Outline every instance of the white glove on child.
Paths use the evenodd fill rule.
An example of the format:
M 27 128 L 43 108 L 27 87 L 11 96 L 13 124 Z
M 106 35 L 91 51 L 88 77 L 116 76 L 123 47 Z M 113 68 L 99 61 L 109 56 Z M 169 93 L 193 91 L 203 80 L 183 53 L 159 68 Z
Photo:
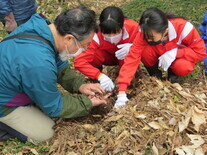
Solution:
M 112 80 L 107 76 L 105 74 L 101 74 L 99 78 L 98 79 L 98 80 L 105 91 L 112 91 L 114 88 L 114 84 Z
M 125 106 L 125 105 L 128 100 L 127 95 L 125 94 L 119 94 L 118 96 L 117 94 L 117 99 L 115 103 L 114 108 L 116 108 Z
M 129 52 L 130 51 L 130 47 L 133 45 L 130 43 L 124 43 L 126 44 L 121 44 L 116 46 L 120 49 L 115 52 L 115 56 L 116 56 L 118 60 L 123 60 Z
M 167 71 L 170 66 L 175 59 L 176 59 L 177 51 L 179 49 L 175 48 L 165 53 L 158 58 L 159 60 L 159 67 L 163 68 L 164 71 Z

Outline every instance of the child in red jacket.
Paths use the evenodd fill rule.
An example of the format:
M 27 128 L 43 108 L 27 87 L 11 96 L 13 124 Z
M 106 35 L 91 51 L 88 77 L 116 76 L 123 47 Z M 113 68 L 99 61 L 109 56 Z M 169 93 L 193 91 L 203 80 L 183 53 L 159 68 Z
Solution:
M 125 59 L 125 62 L 121 69 L 119 73 L 118 81 L 119 85 L 119 93 L 120 99 L 118 98 L 120 105 L 124 105 L 127 100 L 126 94 L 125 92 L 136 71 L 141 60 L 144 65 L 151 76 L 155 76 L 162 79 L 162 71 L 158 69 L 158 67 L 162 68 L 164 71 L 168 71 L 168 79 L 172 82 L 177 82 L 179 76 L 184 76 L 189 74 L 193 71 L 195 66 L 197 62 L 202 60 L 206 57 L 205 50 L 205 46 L 203 41 L 200 37 L 197 31 L 191 23 L 182 18 L 176 17 L 173 15 L 168 15 L 164 13 L 160 10 L 156 8 L 150 8 L 143 12 L 140 21 L 140 29 L 134 41 L 129 53 Z
M 102 73 L 99 69 L 104 65 L 108 66 L 119 65 L 120 67 L 123 65 L 125 56 L 127 55 L 134 39 L 138 31 L 138 23 L 131 19 L 125 18 L 121 9 L 117 7 L 113 6 L 109 6 L 102 11 L 99 19 L 100 21 L 99 28 L 100 26 L 100 31 L 94 35 L 94 37 L 87 50 L 82 53 L 75 58 L 74 63 L 75 68 L 85 75 L 92 79 L 97 79 L 106 91 L 112 91 L 114 88 L 114 84 L 112 80 L 106 75 Z

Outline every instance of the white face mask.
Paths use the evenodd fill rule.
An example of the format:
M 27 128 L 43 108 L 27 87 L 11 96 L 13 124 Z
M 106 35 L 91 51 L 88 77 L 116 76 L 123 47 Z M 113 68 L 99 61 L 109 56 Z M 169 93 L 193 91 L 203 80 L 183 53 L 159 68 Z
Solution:
M 62 61 L 67 61 L 69 57 L 66 50 L 61 52 L 60 51 L 59 56 Z
M 84 48 L 78 48 L 77 52 L 73 54 L 68 54 L 68 57 L 75 57 L 84 51 L 86 50 Z M 67 49 L 67 46 L 66 46 L 66 49 Z M 67 50 L 68 51 L 68 50 Z M 69 53 L 69 52 L 68 53 Z
M 66 61 L 71 57 L 75 57 L 84 51 L 86 50 L 84 48 L 80 48 L 78 45 L 76 40 L 75 39 L 76 46 L 77 44 L 78 49 L 74 54 L 70 54 L 69 49 L 68 51 L 67 45 L 65 45 L 66 49 L 66 50 L 59 53 L 59 56 L 62 61 Z
M 104 39 L 109 42 L 111 43 L 118 44 L 122 38 L 122 30 L 120 33 L 114 36 L 110 37 L 106 35 L 104 35 Z

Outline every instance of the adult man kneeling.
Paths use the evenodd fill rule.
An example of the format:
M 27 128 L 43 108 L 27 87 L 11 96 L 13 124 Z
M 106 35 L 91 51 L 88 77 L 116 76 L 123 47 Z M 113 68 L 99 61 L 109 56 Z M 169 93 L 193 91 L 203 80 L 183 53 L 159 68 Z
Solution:
M 34 14 L 28 22 L 18 28 L 4 39 L 0 46 L 0 121 L 0 136 L 4 137 L 3 141 L 11 137 L 15 137 L 24 142 L 29 141 L 35 144 L 49 139 L 53 136 L 54 132 L 52 128 L 55 123 L 50 117 L 57 117 L 68 118 L 84 116 L 88 114 L 93 106 L 96 106 L 102 104 L 106 104 L 106 100 L 109 95 L 106 95 L 101 99 L 94 94 L 97 92 L 101 94 L 105 92 L 99 84 L 85 84 L 84 78 L 76 75 L 69 67 L 68 58 L 76 56 L 84 50 L 88 45 L 90 43 L 97 28 L 94 11 L 90 10 L 83 6 L 79 6 L 65 11 L 58 16 L 52 24 L 38 14 Z M 82 93 L 82 94 L 74 96 L 67 94 L 61 94 L 56 85 L 57 81 L 61 85 L 68 91 L 72 93 Z

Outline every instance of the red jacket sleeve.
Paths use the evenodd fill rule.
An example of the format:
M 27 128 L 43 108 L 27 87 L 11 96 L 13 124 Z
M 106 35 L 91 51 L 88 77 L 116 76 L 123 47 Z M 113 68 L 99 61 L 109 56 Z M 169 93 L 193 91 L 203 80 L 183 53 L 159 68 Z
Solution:
M 205 50 L 205 46 L 204 41 L 200 38 L 199 34 L 195 28 L 193 28 L 191 32 L 182 40 L 182 45 L 184 45 L 184 47 L 178 47 L 177 59 L 183 57 L 188 60 L 195 63 L 202 60 L 206 57 Z
M 126 90 L 132 79 L 133 78 L 136 71 L 140 63 L 141 59 L 141 54 L 143 50 L 143 48 L 145 43 L 143 41 L 143 37 L 142 33 L 138 32 L 132 46 L 131 46 L 129 54 L 128 54 L 124 60 L 124 63 L 120 70 L 118 78 L 119 89 L 117 90 L 122 91 L 126 91 Z
M 93 66 L 91 63 L 93 61 L 94 57 L 94 53 L 95 53 L 97 49 L 98 51 L 98 46 L 96 42 L 93 40 L 90 45 L 90 46 L 87 50 L 83 52 L 75 58 L 74 63 L 74 67 L 77 69 L 83 74 L 88 77 L 92 79 L 97 79 L 100 73 L 101 73 L 100 70 Z

